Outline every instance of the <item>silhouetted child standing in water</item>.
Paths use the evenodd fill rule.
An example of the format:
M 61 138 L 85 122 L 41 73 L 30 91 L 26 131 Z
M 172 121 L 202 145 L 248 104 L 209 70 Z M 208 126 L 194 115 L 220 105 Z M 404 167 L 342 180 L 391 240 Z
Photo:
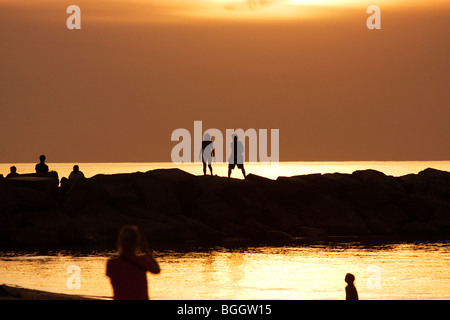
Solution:
M 345 289 L 346 295 L 346 300 L 359 300 L 357 290 L 354 284 L 354 282 L 355 278 L 353 274 L 347 273 L 345 279 L 345 283 L 346 281 L 347 285 Z

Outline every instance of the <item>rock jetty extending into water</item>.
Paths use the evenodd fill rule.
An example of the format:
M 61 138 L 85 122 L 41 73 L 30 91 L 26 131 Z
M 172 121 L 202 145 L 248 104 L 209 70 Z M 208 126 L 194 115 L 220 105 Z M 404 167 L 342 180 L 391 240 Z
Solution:
M 394 177 L 372 170 L 355 171 L 351 174 L 318 174 L 283 177 L 273 180 L 250 174 L 243 180 L 214 176 L 196 176 L 177 169 L 160 169 L 142 173 L 99 175 L 82 180 L 73 185 L 60 186 L 56 173 L 46 179 L 31 176 L 0 180 L 0 246 L 77 245 L 107 244 L 115 242 L 119 228 L 126 224 L 137 224 L 146 235 L 150 243 L 176 243 L 217 242 L 238 240 L 261 241 L 285 240 L 302 237 L 351 236 L 447 237 L 450 233 L 450 172 L 428 169 L 416 174 Z

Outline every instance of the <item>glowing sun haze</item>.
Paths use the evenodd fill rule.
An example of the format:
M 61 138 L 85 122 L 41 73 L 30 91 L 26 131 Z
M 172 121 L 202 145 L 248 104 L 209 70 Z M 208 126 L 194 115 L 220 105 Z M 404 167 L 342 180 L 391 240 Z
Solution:
M 280 161 L 318 160 L 450 160 L 450 116 L 450 32 L 450 3 L 446 1 L 381 1 L 239 0 L 79 0 L 75 2 L 81 9 L 81 30 L 67 30 L 67 8 L 73 0 L 0 0 L 0 163 L 35 162 L 40 154 L 46 154 L 49 162 L 132 162 L 169 161 L 172 148 L 171 133 L 178 128 L 193 130 L 194 120 L 202 120 L 204 129 L 280 129 Z M 381 9 L 381 30 L 368 30 L 366 7 L 376 3 Z
M 107 7 L 120 8 L 116 13 L 115 19 L 123 20 L 144 21 L 148 23 L 161 22 L 177 22 L 189 20 L 199 22 L 199 19 L 214 20 L 267 20 L 295 20 L 334 14 L 342 14 L 341 10 L 337 12 L 336 9 L 351 10 L 357 8 L 365 8 L 374 3 L 368 0 L 173 0 L 169 1 L 153 0 L 113 0 L 109 1 L 101 0 L 104 4 L 105 13 L 109 11 Z M 411 7 L 423 5 L 424 0 L 379 0 L 375 4 L 385 7 Z M 428 6 L 445 4 L 445 0 L 431 0 L 426 2 Z

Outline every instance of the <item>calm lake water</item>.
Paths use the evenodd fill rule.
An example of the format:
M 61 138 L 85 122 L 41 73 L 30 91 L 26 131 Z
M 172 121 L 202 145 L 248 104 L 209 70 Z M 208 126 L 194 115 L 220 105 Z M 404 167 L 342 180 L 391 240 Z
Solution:
M 223 247 L 201 248 L 191 248 L 187 250 L 155 250 L 155 256 L 161 267 L 160 275 L 148 275 L 151 299 L 156 300 L 172 299 L 225 300 L 253 299 L 288 300 L 345 299 L 345 273 L 353 273 L 356 278 L 355 284 L 361 299 L 377 300 L 382 299 L 450 299 L 450 247 L 448 241 L 431 243 L 423 242 L 409 243 L 405 242 L 369 245 L 358 242 L 319 242 L 314 243 L 277 246 L 227 248 Z M 107 298 L 112 296 L 112 290 L 105 272 L 106 260 L 115 252 L 108 250 L 72 251 L 57 251 L 44 252 L 4 251 L 0 253 L 0 283 L 13 284 L 26 287 L 64 293 L 90 295 Z M 79 270 L 80 288 L 74 287 L 72 265 Z

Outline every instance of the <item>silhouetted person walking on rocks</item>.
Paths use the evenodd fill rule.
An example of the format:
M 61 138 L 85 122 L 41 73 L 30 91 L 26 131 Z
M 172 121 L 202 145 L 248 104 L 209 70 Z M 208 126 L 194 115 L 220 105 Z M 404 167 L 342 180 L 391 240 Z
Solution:
M 45 163 L 46 158 L 45 155 L 41 155 L 39 159 L 40 159 L 40 163 L 37 164 L 35 168 L 37 174 L 38 173 L 47 173 L 49 172 L 49 168 L 48 167 Z
M 355 278 L 353 274 L 349 273 L 347 273 L 345 279 L 345 283 L 346 281 L 347 285 L 345 289 L 346 295 L 346 300 L 359 300 L 357 290 L 354 284 Z
M 232 150 L 231 154 L 229 158 L 228 174 L 228 178 L 230 178 L 232 170 L 234 169 L 236 165 L 241 170 L 244 177 L 245 179 L 246 175 L 244 167 L 244 149 L 243 145 L 238 139 L 237 135 L 235 133 L 233 136 L 232 134 L 233 140 L 231 144 L 231 150 Z
M 202 142 L 201 156 L 203 165 L 203 172 L 205 176 L 206 174 L 206 165 L 209 168 L 211 176 L 213 175 L 212 165 L 212 161 L 215 156 L 215 150 L 213 144 L 214 143 L 210 140 L 210 136 L 209 134 L 205 134 L 204 139 Z
M 15 166 L 11 166 L 10 169 L 10 173 L 5 177 L 7 178 L 11 178 L 19 176 L 19 174 L 17 172 L 17 168 Z
M 106 274 L 110 279 L 114 293 L 114 300 L 149 300 L 148 294 L 147 271 L 157 275 L 160 271 L 159 266 L 148 249 L 147 244 L 144 238 L 140 233 L 136 226 L 125 226 L 120 230 L 117 243 L 119 256 L 108 259 L 106 267 Z

